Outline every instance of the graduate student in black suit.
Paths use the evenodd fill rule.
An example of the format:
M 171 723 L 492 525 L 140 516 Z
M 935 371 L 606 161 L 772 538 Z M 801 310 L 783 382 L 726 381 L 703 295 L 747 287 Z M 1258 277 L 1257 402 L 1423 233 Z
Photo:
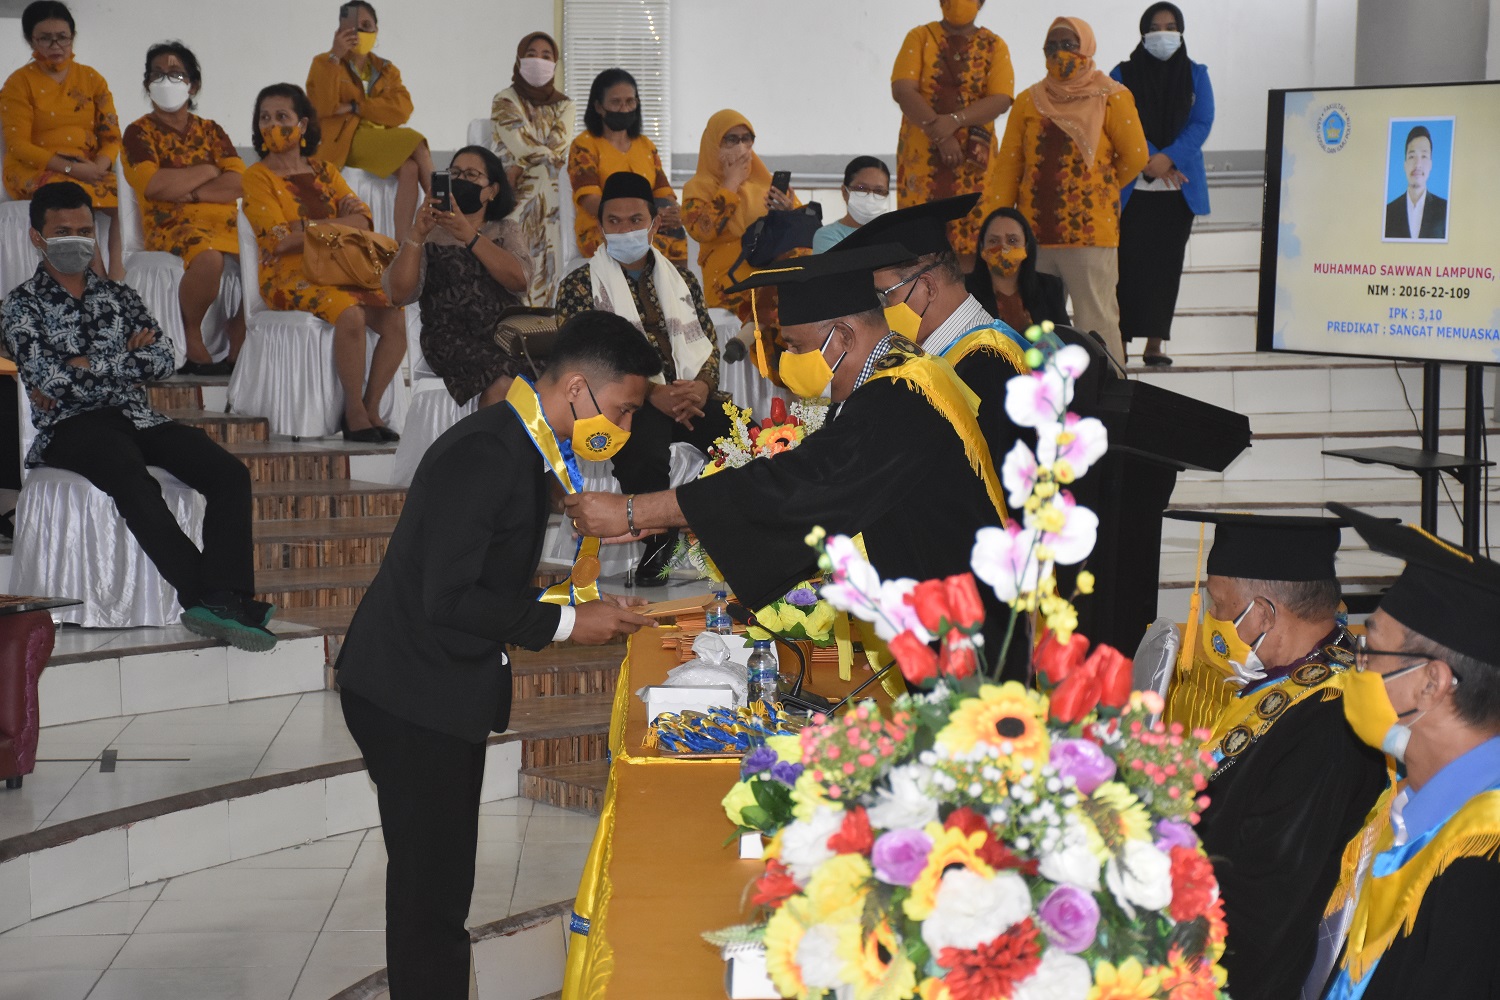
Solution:
M 665 491 L 631 498 L 587 492 L 565 498 L 565 510 L 586 532 L 611 537 L 633 530 L 691 526 L 745 607 L 761 608 L 817 573 L 816 553 L 804 540 L 811 527 L 822 526 L 831 534 L 863 534 L 871 562 L 884 578 L 929 579 L 967 572 L 977 529 L 1004 524 L 1004 497 L 977 422 L 953 370 L 889 330 L 873 280 L 873 270 L 910 257 L 901 246 L 887 245 L 785 260 L 774 269 L 754 274 L 734 289 L 775 285 L 779 288 L 782 335 L 787 345 L 778 367 L 787 389 L 802 397 L 832 399 L 829 421 L 794 450 Z M 989 649 L 1000 650 L 1011 611 L 983 586 L 987 615 L 984 635 Z M 1006 678 L 1025 679 L 1027 657 L 1021 655 Z M 1021 636 L 1011 647 L 1024 653 L 1030 639 Z
M 1410 130 L 1404 146 L 1404 167 L 1408 188 L 1403 194 L 1387 204 L 1384 236 L 1388 239 L 1446 239 L 1447 201 L 1429 190 L 1427 184 L 1433 166 L 1434 152 L 1430 130 L 1419 124 Z
M 465 417 L 430 446 L 418 469 L 380 570 L 355 615 L 336 665 L 345 719 L 375 784 L 387 852 L 386 945 L 391 1000 L 464 1000 L 468 995 L 470 955 L 466 922 L 473 886 L 480 794 L 488 734 L 507 729 L 512 696 L 507 646 L 538 650 L 555 641 L 604 645 L 653 622 L 626 609 L 622 598 L 597 598 L 597 560 L 586 555 L 575 563 L 572 580 L 541 594 L 534 584 L 554 489 L 580 487 L 574 451 L 592 458 L 619 448 L 661 362 L 655 350 L 621 317 L 588 310 L 562 326 L 544 376 L 534 384 L 517 377 L 505 402 Z
M 1368 620 L 1364 648 L 1357 651 L 1356 670 L 1343 695 L 1349 720 L 1363 740 L 1386 751 L 1399 764 L 1401 781 L 1386 790 L 1365 827 L 1345 849 L 1338 891 L 1330 902 L 1318 959 L 1302 997 L 1336 1000 L 1406 1000 L 1410 998 L 1475 998 L 1500 996 L 1500 865 L 1495 846 L 1500 840 L 1500 614 L 1500 566 L 1412 526 L 1386 522 L 1335 503 L 1328 506 L 1350 521 L 1373 550 L 1405 560 L 1405 568 Z
M 1234 1000 L 1293 1000 L 1313 963 L 1320 919 L 1339 872 L 1339 853 L 1364 820 L 1387 780 L 1382 754 L 1363 744 L 1345 720 L 1339 687 L 1354 663 L 1354 642 L 1336 617 L 1342 595 L 1334 564 L 1343 522 L 1335 518 L 1173 511 L 1166 516 L 1216 524 L 1207 564 L 1207 608 L 1191 678 L 1177 677 L 1166 717 L 1177 721 L 1184 689 L 1201 682 L 1230 693 L 1211 724 L 1210 746 L 1218 763 L 1206 788 L 1210 802 L 1197 829 L 1218 878 L 1228 929 L 1223 965 Z

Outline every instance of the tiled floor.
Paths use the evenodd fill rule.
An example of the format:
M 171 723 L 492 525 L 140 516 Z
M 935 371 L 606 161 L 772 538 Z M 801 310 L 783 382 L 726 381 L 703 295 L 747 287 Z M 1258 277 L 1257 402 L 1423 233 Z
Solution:
M 336 693 L 323 691 L 45 727 L 41 731 L 35 773 L 26 776 L 22 789 L 0 791 L 0 839 L 99 812 L 273 772 L 356 758 L 360 753 L 345 727 Z M 100 757 L 107 748 L 117 753 L 113 771 L 106 771 Z
M 35 920 L 0 935 L 0 1000 L 324 1000 L 384 965 L 384 848 L 379 828 L 283 850 L 133 889 L 109 898 Z M 475 893 L 468 923 L 473 926 L 574 896 L 597 819 L 516 798 L 482 805 Z

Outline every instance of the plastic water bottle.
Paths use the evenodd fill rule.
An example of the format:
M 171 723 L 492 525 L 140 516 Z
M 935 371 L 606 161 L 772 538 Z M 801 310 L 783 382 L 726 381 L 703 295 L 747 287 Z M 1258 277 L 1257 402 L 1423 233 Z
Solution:
M 726 591 L 720 589 L 713 592 L 713 599 L 707 610 L 706 619 L 706 631 L 726 636 L 733 634 L 733 622 L 728 611 Z
M 754 648 L 748 660 L 747 676 L 748 682 L 748 697 L 751 704 L 757 701 L 774 702 L 779 701 L 779 664 L 770 640 L 755 640 Z

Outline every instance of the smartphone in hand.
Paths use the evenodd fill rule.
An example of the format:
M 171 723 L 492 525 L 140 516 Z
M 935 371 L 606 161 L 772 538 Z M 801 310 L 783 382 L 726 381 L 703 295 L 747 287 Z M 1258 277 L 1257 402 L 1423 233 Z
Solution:
M 791 172 L 786 170 L 779 170 L 773 173 L 771 185 L 774 188 L 785 194 L 789 191 L 790 184 Z
M 339 7 L 339 24 L 340 30 L 357 30 L 359 9 L 356 4 L 346 3 Z
M 432 173 L 431 184 L 431 195 L 440 211 L 447 212 L 452 211 L 451 202 L 451 188 L 450 175 L 447 170 L 437 170 Z

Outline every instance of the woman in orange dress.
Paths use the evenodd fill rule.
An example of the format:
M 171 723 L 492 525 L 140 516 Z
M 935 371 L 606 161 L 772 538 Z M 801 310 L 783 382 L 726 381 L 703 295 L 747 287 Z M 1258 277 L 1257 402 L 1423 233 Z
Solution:
M 154 44 L 147 52 L 144 82 L 154 110 L 125 129 L 122 156 L 126 179 L 140 201 L 145 249 L 170 253 L 182 258 L 185 270 L 178 292 L 185 333 L 186 360 L 179 374 L 220 375 L 231 372 L 243 343 L 245 327 L 242 309 L 229 319 L 225 329 L 230 349 L 224 361 L 214 362 L 203 340 L 202 321 L 219 294 L 224 268 L 238 265 L 237 209 L 245 166 L 228 135 L 218 124 L 191 113 L 202 82 L 201 67 L 194 53 L 179 41 Z
M 256 100 L 254 144 L 261 160 L 247 169 L 243 181 L 245 215 L 255 231 L 259 254 L 260 292 L 271 309 L 308 311 L 334 326 L 334 364 L 345 395 L 344 439 L 372 443 L 400 440 L 398 434 L 383 425 L 379 415 L 380 401 L 399 368 L 406 349 L 404 316 L 382 292 L 358 287 L 313 285 L 303 270 L 303 244 L 307 221 L 327 222 L 371 230 L 370 209 L 356 197 L 340 173 L 329 164 L 314 158 L 321 137 L 316 114 L 304 92 L 293 84 L 276 84 L 263 89 Z M 366 380 L 367 328 L 375 331 L 379 338 Z
M 38 0 L 26 6 L 22 18 L 23 35 L 32 47 L 33 60 L 14 72 L 0 88 L 0 126 L 5 142 L 3 182 L 11 199 L 27 200 L 39 186 L 56 181 L 73 181 L 89 192 L 94 208 L 114 220 L 117 212 L 117 187 L 113 163 L 120 149 L 120 129 L 112 95 L 102 75 L 92 68 L 74 61 L 75 21 L 66 5 L 56 0 Z M 118 225 L 111 223 L 108 240 L 108 276 L 116 281 L 125 277 Z
M 628 171 L 652 179 L 653 193 L 659 207 L 659 231 L 652 244 L 674 263 L 685 268 L 687 261 L 687 245 L 681 209 L 663 167 L 659 154 L 650 138 L 642 134 L 642 118 L 636 82 L 627 71 L 613 67 L 598 74 L 592 84 L 584 115 L 585 130 L 575 137 L 570 147 L 567 168 L 575 206 L 575 232 L 579 253 L 589 258 L 605 243 L 596 213 L 605 181 L 614 173 Z
M 1014 91 L 1014 75 L 1006 42 L 987 29 L 974 25 L 985 0 L 941 0 L 942 20 L 913 28 L 906 36 L 892 71 L 892 94 L 903 114 L 898 142 L 897 175 L 898 208 L 904 208 L 939 199 L 983 191 L 987 163 L 997 150 L 994 121 L 1009 109 Z M 977 211 L 949 224 L 950 243 L 960 255 L 974 255 L 981 214 Z

